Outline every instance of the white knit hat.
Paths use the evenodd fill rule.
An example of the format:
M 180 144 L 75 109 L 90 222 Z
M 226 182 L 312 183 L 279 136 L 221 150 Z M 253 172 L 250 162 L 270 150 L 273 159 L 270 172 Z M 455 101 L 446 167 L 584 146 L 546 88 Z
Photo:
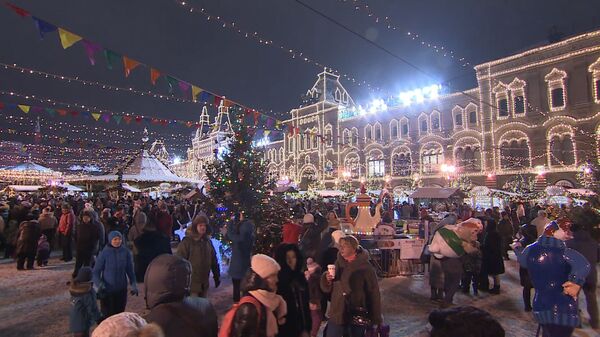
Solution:
M 265 279 L 270 276 L 279 272 L 280 268 L 279 264 L 272 258 L 266 255 L 262 254 L 257 254 L 252 256 L 251 263 L 251 269 L 258 274 L 261 278 Z
M 337 244 L 339 244 L 340 239 L 345 236 L 344 232 L 340 230 L 335 230 L 337 231 L 333 231 L 331 234 L 333 241 Z
M 314 223 L 314 216 L 310 213 L 306 213 L 303 218 L 303 223 Z

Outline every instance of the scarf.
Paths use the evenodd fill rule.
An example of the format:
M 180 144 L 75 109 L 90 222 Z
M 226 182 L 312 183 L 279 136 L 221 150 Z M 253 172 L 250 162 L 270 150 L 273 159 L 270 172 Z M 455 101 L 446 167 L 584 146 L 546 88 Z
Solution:
M 286 316 L 287 312 L 287 307 L 286 303 L 282 297 L 276 293 L 265 290 L 260 289 L 258 290 L 249 291 L 250 295 L 254 297 L 266 307 L 266 331 L 267 337 L 274 337 L 278 332 L 278 321 Z
M 354 254 L 348 257 L 344 257 L 345 260 L 349 263 L 353 262 L 356 258 L 357 257 L 357 253 L 354 253 Z

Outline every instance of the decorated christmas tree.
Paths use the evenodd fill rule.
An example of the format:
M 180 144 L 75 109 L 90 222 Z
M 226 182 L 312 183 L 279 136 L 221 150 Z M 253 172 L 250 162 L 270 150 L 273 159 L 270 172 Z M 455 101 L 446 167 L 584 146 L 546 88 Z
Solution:
M 249 218 L 255 221 L 257 236 L 256 252 L 267 252 L 271 243 L 265 242 L 265 238 L 275 242 L 279 239 L 280 233 L 270 225 L 273 221 L 269 215 L 274 213 L 268 206 L 270 189 L 274 188 L 274 182 L 268 176 L 267 163 L 264 159 L 264 155 L 261 149 L 253 146 L 253 139 L 256 129 L 243 124 L 243 118 L 240 114 L 234 120 L 238 122 L 231 125 L 232 135 L 226 147 L 214 154 L 217 158 L 207 165 L 206 170 L 207 179 L 209 183 L 208 193 L 219 214 L 219 223 L 226 224 L 234 213 L 242 212 Z

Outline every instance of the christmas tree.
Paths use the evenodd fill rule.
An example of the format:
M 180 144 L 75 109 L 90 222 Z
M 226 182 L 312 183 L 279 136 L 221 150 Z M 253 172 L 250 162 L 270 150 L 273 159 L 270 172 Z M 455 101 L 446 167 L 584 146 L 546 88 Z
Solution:
M 261 149 L 253 146 L 253 139 L 256 129 L 243 124 L 243 115 L 238 114 L 234 120 L 238 122 L 230 126 L 233 134 L 224 150 L 215 154 L 217 158 L 207 165 L 206 172 L 209 187 L 208 191 L 212 204 L 216 205 L 218 211 L 214 220 L 220 226 L 228 224 L 233 214 L 240 212 L 245 213 L 246 217 L 255 221 L 257 242 L 254 247 L 256 252 L 267 253 L 273 244 L 277 244 L 281 234 L 279 218 L 273 214 L 277 213 L 271 207 L 269 192 L 274 186 L 274 181 L 268 177 L 267 163 L 264 159 L 264 154 Z M 275 227 L 271 224 L 278 222 Z

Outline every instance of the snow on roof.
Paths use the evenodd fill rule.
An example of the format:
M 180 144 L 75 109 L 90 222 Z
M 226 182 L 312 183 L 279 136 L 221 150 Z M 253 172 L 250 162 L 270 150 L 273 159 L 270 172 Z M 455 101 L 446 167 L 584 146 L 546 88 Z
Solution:
M 445 199 L 459 194 L 459 189 L 455 188 L 449 188 L 427 187 L 422 187 L 416 189 L 409 197 L 413 199 L 419 198 L 434 199 Z
M 23 171 L 36 171 L 48 173 L 53 173 L 54 171 L 46 167 L 36 164 L 32 162 L 26 162 L 13 166 L 2 168 L 2 170 Z
M 43 187 L 39 185 L 9 185 L 8 188 L 11 189 L 16 192 L 32 192 L 37 191 Z

